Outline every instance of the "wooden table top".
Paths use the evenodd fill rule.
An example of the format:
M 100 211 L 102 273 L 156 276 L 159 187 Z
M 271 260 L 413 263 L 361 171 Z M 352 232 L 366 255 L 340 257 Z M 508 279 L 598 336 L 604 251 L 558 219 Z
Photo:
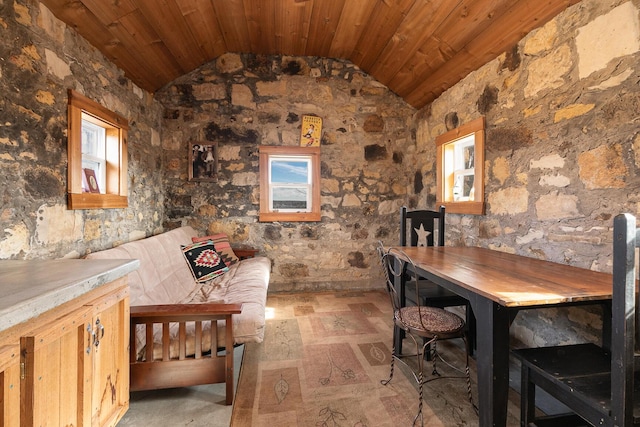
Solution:
M 417 267 L 480 295 L 506 307 L 518 307 L 548 305 L 586 301 L 611 300 L 612 295 L 612 275 L 557 263 L 476 247 L 446 247 L 395 247 L 402 250 L 413 260 Z

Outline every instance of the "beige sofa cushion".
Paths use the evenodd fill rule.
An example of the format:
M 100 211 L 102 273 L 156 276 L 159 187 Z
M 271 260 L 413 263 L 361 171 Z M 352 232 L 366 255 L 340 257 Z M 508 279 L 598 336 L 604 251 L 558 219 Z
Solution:
M 155 236 L 123 244 L 114 248 L 89 254 L 86 258 L 99 259 L 140 259 L 140 266 L 138 270 L 129 274 L 130 296 L 130 302 L 131 306 L 144 305 L 188 303 L 200 288 L 200 284 L 196 283 L 182 254 L 180 246 L 191 244 L 191 237 L 198 234 L 190 227 L 182 227 Z

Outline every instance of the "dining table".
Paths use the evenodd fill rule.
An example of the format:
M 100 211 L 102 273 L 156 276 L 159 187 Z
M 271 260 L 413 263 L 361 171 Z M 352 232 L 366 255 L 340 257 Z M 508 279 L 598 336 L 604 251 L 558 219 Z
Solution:
M 478 393 L 479 426 L 506 426 L 509 379 L 510 326 L 519 310 L 590 304 L 600 304 L 603 308 L 603 331 L 610 331 L 612 287 L 612 276 L 605 273 L 530 257 L 480 247 L 430 246 L 405 247 L 395 246 L 412 260 L 418 275 L 464 297 L 469 301 L 476 319 L 477 336 L 476 359 Z M 605 346 L 610 339 L 605 333 L 602 338 Z

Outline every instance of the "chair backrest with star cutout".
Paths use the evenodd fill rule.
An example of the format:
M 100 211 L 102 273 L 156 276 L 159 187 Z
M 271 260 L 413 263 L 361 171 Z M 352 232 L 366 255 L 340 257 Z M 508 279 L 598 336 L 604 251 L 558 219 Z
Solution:
M 445 207 L 441 205 L 438 211 L 428 210 L 408 210 L 406 206 L 402 206 L 400 210 L 400 246 L 434 246 L 434 233 L 436 229 L 436 220 L 437 222 L 437 246 L 444 246 L 445 220 Z M 410 236 L 408 242 L 406 235 Z

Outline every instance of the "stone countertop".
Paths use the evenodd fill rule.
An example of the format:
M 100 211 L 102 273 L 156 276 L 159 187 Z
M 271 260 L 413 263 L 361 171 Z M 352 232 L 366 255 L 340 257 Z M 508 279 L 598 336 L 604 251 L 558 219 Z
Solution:
M 110 260 L 61 259 L 57 260 L 0 260 L 0 332 L 21 323 L 82 295 L 92 290 L 126 275 L 139 267 L 139 260 Z

